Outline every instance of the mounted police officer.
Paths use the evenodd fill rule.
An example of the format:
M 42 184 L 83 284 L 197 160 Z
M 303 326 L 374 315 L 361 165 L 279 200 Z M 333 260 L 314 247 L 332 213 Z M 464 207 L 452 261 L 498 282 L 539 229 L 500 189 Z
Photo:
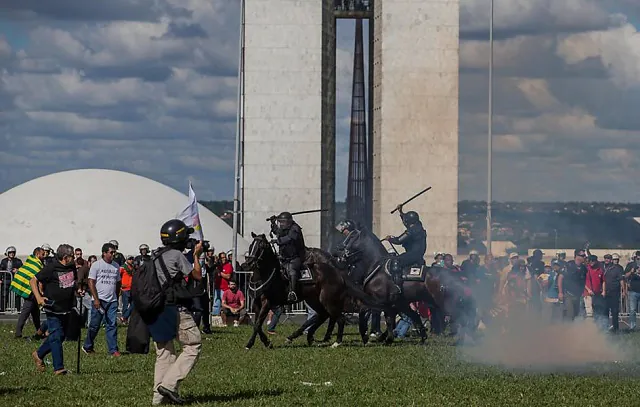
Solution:
M 278 245 L 280 261 L 289 278 L 290 283 L 288 297 L 288 301 L 293 303 L 298 302 L 296 291 L 298 276 L 303 264 L 306 252 L 306 248 L 301 227 L 294 221 L 291 212 L 282 212 L 276 217 L 271 217 L 271 232 L 276 238 L 270 242 Z
M 390 263 L 390 270 L 394 276 L 394 280 L 400 289 L 402 289 L 402 270 L 412 265 L 421 266 L 425 264 L 424 257 L 427 247 L 427 233 L 420 220 L 417 212 L 411 211 L 404 213 L 402 209 L 402 205 L 398 205 L 397 209 L 400 214 L 401 218 L 406 229 L 399 237 L 388 236 L 383 239 L 395 245 L 401 245 L 405 251 Z
M 367 240 L 371 235 L 368 231 L 359 229 L 354 221 L 347 219 L 339 223 L 336 228 L 345 238 L 342 242 L 337 245 L 331 253 L 333 257 L 337 259 L 339 265 L 344 268 L 348 268 L 348 274 L 354 282 L 360 284 L 363 276 L 363 271 L 359 265 L 362 253 L 362 245 L 367 244 Z M 373 238 L 377 240 L 374 236 Z
M 331 253 L 333 257 L 337 258 L 342 267 L 353 263 L 353 256 L 357 253 L 353 248 L 360 235 L 360 231 L 357 229 L 354 221 L 347 219 L 340 222 L 335 228 L 346 238 L 335 247 Z

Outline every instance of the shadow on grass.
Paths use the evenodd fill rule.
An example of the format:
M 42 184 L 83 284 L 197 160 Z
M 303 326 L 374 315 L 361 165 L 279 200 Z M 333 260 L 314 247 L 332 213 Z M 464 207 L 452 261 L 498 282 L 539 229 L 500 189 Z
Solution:
M 19 387 L 0 387 L 0 396 L 10 395 L 14 395 L 23 392 L 43 391 L 47 391 L 51 389 L 47 387 L 29 387 L 21 386 Z
M 285 392 L 280 389 L 275 389 L 271 390 L 257 390 L 241 391 L 229 394 L 222 394 L 212 393 L 194 396 L 192 397 L 186 397 L 186 404 L 193 404 L 211 402 L 224 402 L 246 400 L 261 397 L 276 397 L 281 395 Z

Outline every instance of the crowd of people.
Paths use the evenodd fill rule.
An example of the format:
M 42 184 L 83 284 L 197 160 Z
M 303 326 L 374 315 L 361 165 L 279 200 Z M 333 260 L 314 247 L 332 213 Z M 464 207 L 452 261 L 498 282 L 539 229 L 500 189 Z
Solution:
M 36 337 L 44 340 L 32 356 L 38 371 L 47 370 L 43 359 L 51 353 L 55 375 L 67 374 L 61 348 L 71 323 L 74 309 L 87 309 L 87 332 L 82 348 L 85 354 L 95 354 L 94 345 L 100 330 L 104 325 L 108 353 L 115 358 L 121 356 L 118 346 L 118 324 L 127 325 L 136 308 L 133 304 L 131 291 L 134 278 L 153 263 L 154 278 L 161 287 L 185 284 L 188 292 L 188 307 L 176 290 L 154 317 L 145 323 L 156 348 L 156 365 L 153 402 L 159 404 L 165 400 L 180 401 L 178 386 L 194 365 L 201 348 L 201 333 L 211 333 L 209 313 L 237 326 L 247 317 L 246 299 L 234 276 L 239 267 L 230 254 L 222 252 L 216 255 L 213 247 L 203 247 L 203 241 L 189 247 L 186 237 L 191 229 L 174 219 L 163 226 L 161 235 L 164 246 L 152 255 L 147 244 L 140 245 L 138 256 L 125 256 L 118 251 L 118 242 L 114 240 L 102 245 L 100 257 L 93 255 L 84 260 L 82 250 L 62 243 L 54 253 L 47 244 L 34 249 L 24 262 L 17 258 L 15 247 L 8 247 L 0 266 L 10 278 L 2 278 L 2 305 L 7 306 L 7 289 L 20 300 L 15 305 L 21 309 L 15 335 L 21 337 L 25 323 L 30 316 L 36 328 Z M 585 249 L 575 249 L 573 260 L 567 260 L 565 252 L 558 252 L 549 264 L 545 264 L 543 251 L 536 249 L 530 257 L 523 258 L 512 252 L 507 259 L 486 256 L 482 265 L 478 253 L 474 251 L 458 266 L 451 254 L 437 253 L 431 266 L 438 273 L 446 273 L 468 288 L 469 295 L 476 300 L 479 320 L 487 321 L 501 313 L 507 319 L 519 319 L 526 313 L 536 313 L 550 323 L 575 320 L 578 316 L 592 317 L 602 329 L 614 332 L 619 330 L 619 308 L 623 295 L 628 301 L 630 330 L 636 329 L 636 315 L 640 300 L 640 251 L 636 252 L 631 261 L 623 269 L 618 253 L 606 254 L 602 260 Z M 415 302 L 411 308 L 430 318 L 432 334 L 443 334 L 448 316 L 442 311 Z M 403 315 L 394 332 L 397 337 L 405 337 L 412 322 Z M 273 334 L 282 310 L 274 307 L 268 332 Z M 380 332 L 380 315 L 371 311 L 373 336 Z M 175 338 L 182 344 L 182 352 L 178 357 L 173 342 Z M 46 322 L 40 322 L 40 308 L 46 313 Z
M 537 315 L 541 321 L 551 323 L 574 320 L 579 317 L 591 317 L 604 330 L 617 333 L 620 329 L 620 305 L 625 304 L 629 314 L 628 324 L 630 331 L 637 328 L 636 317 L 640 304 L 640 251 L 635 252 L 630 262 L 623 267 L 620 263 L 620 255 L 616 253 L 605 254 L 602 259 L 584 248 L 575 250 L 571 260 L 567 260 L 566 252 L 558 251 L 549 263 L 545 263 L 542 250 L 534 250 L 531 256 L 523 257 L 514 252 L 503 258 L 496 259 L 489 255 L 482 262 L 477 251 L 471 251 L 468 258 L 460 264 L 455 264 L 452 254 L 436 253 L 431 266 L 451 275 L 467 287 L 477 303 L 478 320 L 485 322 L 496 320 L 506 323 L 510 320 L 519 320 L 526 313 Z M 437 335 L 443 332 L 448 317 L 437 310 L 425 308 L 423 304 L 414 303 L 411 307 L 429 319 L 432 333 Z M 395 331 L 396 336 L 401 338 L 405 336 L 411 324 L 408 318 L 403 317 Z M 450 327 L 455 331 L 455 326 Z

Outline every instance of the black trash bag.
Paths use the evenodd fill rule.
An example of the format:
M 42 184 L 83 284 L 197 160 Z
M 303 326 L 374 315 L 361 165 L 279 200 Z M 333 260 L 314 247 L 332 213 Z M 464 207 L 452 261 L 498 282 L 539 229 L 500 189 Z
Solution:
M 134 306 L 132 312 L 128 321 L 128 325 L 126 339 L 126 348 L 127 352 L 135 354 L 148 354 L 150 342 L 150 334 L 147 326 Z
M 78 341 L 81 334 L 81 329 L 83 325 L 83 319 L 79 312 L 76 308 L 73 308 L 70 313 L 68 317 L 68 323 L 65 330 L 65 341 L 73 342 L 74 341 Z

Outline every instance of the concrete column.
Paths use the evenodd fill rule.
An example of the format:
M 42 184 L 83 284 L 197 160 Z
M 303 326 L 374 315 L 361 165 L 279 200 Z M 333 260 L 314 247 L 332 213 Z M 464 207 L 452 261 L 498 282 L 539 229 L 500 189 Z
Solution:
M 381 236 L 400 233 L 403 227 L 398 215 L 389 213 L 397 204 L 430 185 L 434 188 L 406 206 L 405 211 L 414 210 L 419 213 L 428 233 L 428 258 L 436 251 L 457 253 L 458 150 L 458 62 L 459 40 L 459 0 L 378 0 L 375 5 L 374 32 L 374 158 L 373 219 L 374 231 Z
M 327 108 L 323 106 L 323 93 L 330 92 L 330 87 L 323 88 L 323 58 L 328 63 L 332 58 L 323 57 L 323 45 L 331 40 L 331 36 L 323 32 L 323 14 L 326 21 L 327 0 L 322 2 L 302 0 L 246 0 L 246 35 L 244 115 L 245 119 L 243 187 L 244 212 L 243 235 L 248 237 L 251 232 L 268 233 L 267 217 L 285 210 L 290 211 L 317 209 L 333 199 L 333 173 L 326 164 L 335 148 L 323 151 L 323 139 L 334 140 L 335 125 L 322 127 L 323 113 L 330 118 L 336 116 L 326 112 Z M 303 229 L 308 246 L 320 247 L 321 233 L 321 214 L 311 214 L 294 217 Z M 323 192 L 323 181 L 330 186 L 331 193 Z M 335 62 L 332 66 L 335 75 Z

